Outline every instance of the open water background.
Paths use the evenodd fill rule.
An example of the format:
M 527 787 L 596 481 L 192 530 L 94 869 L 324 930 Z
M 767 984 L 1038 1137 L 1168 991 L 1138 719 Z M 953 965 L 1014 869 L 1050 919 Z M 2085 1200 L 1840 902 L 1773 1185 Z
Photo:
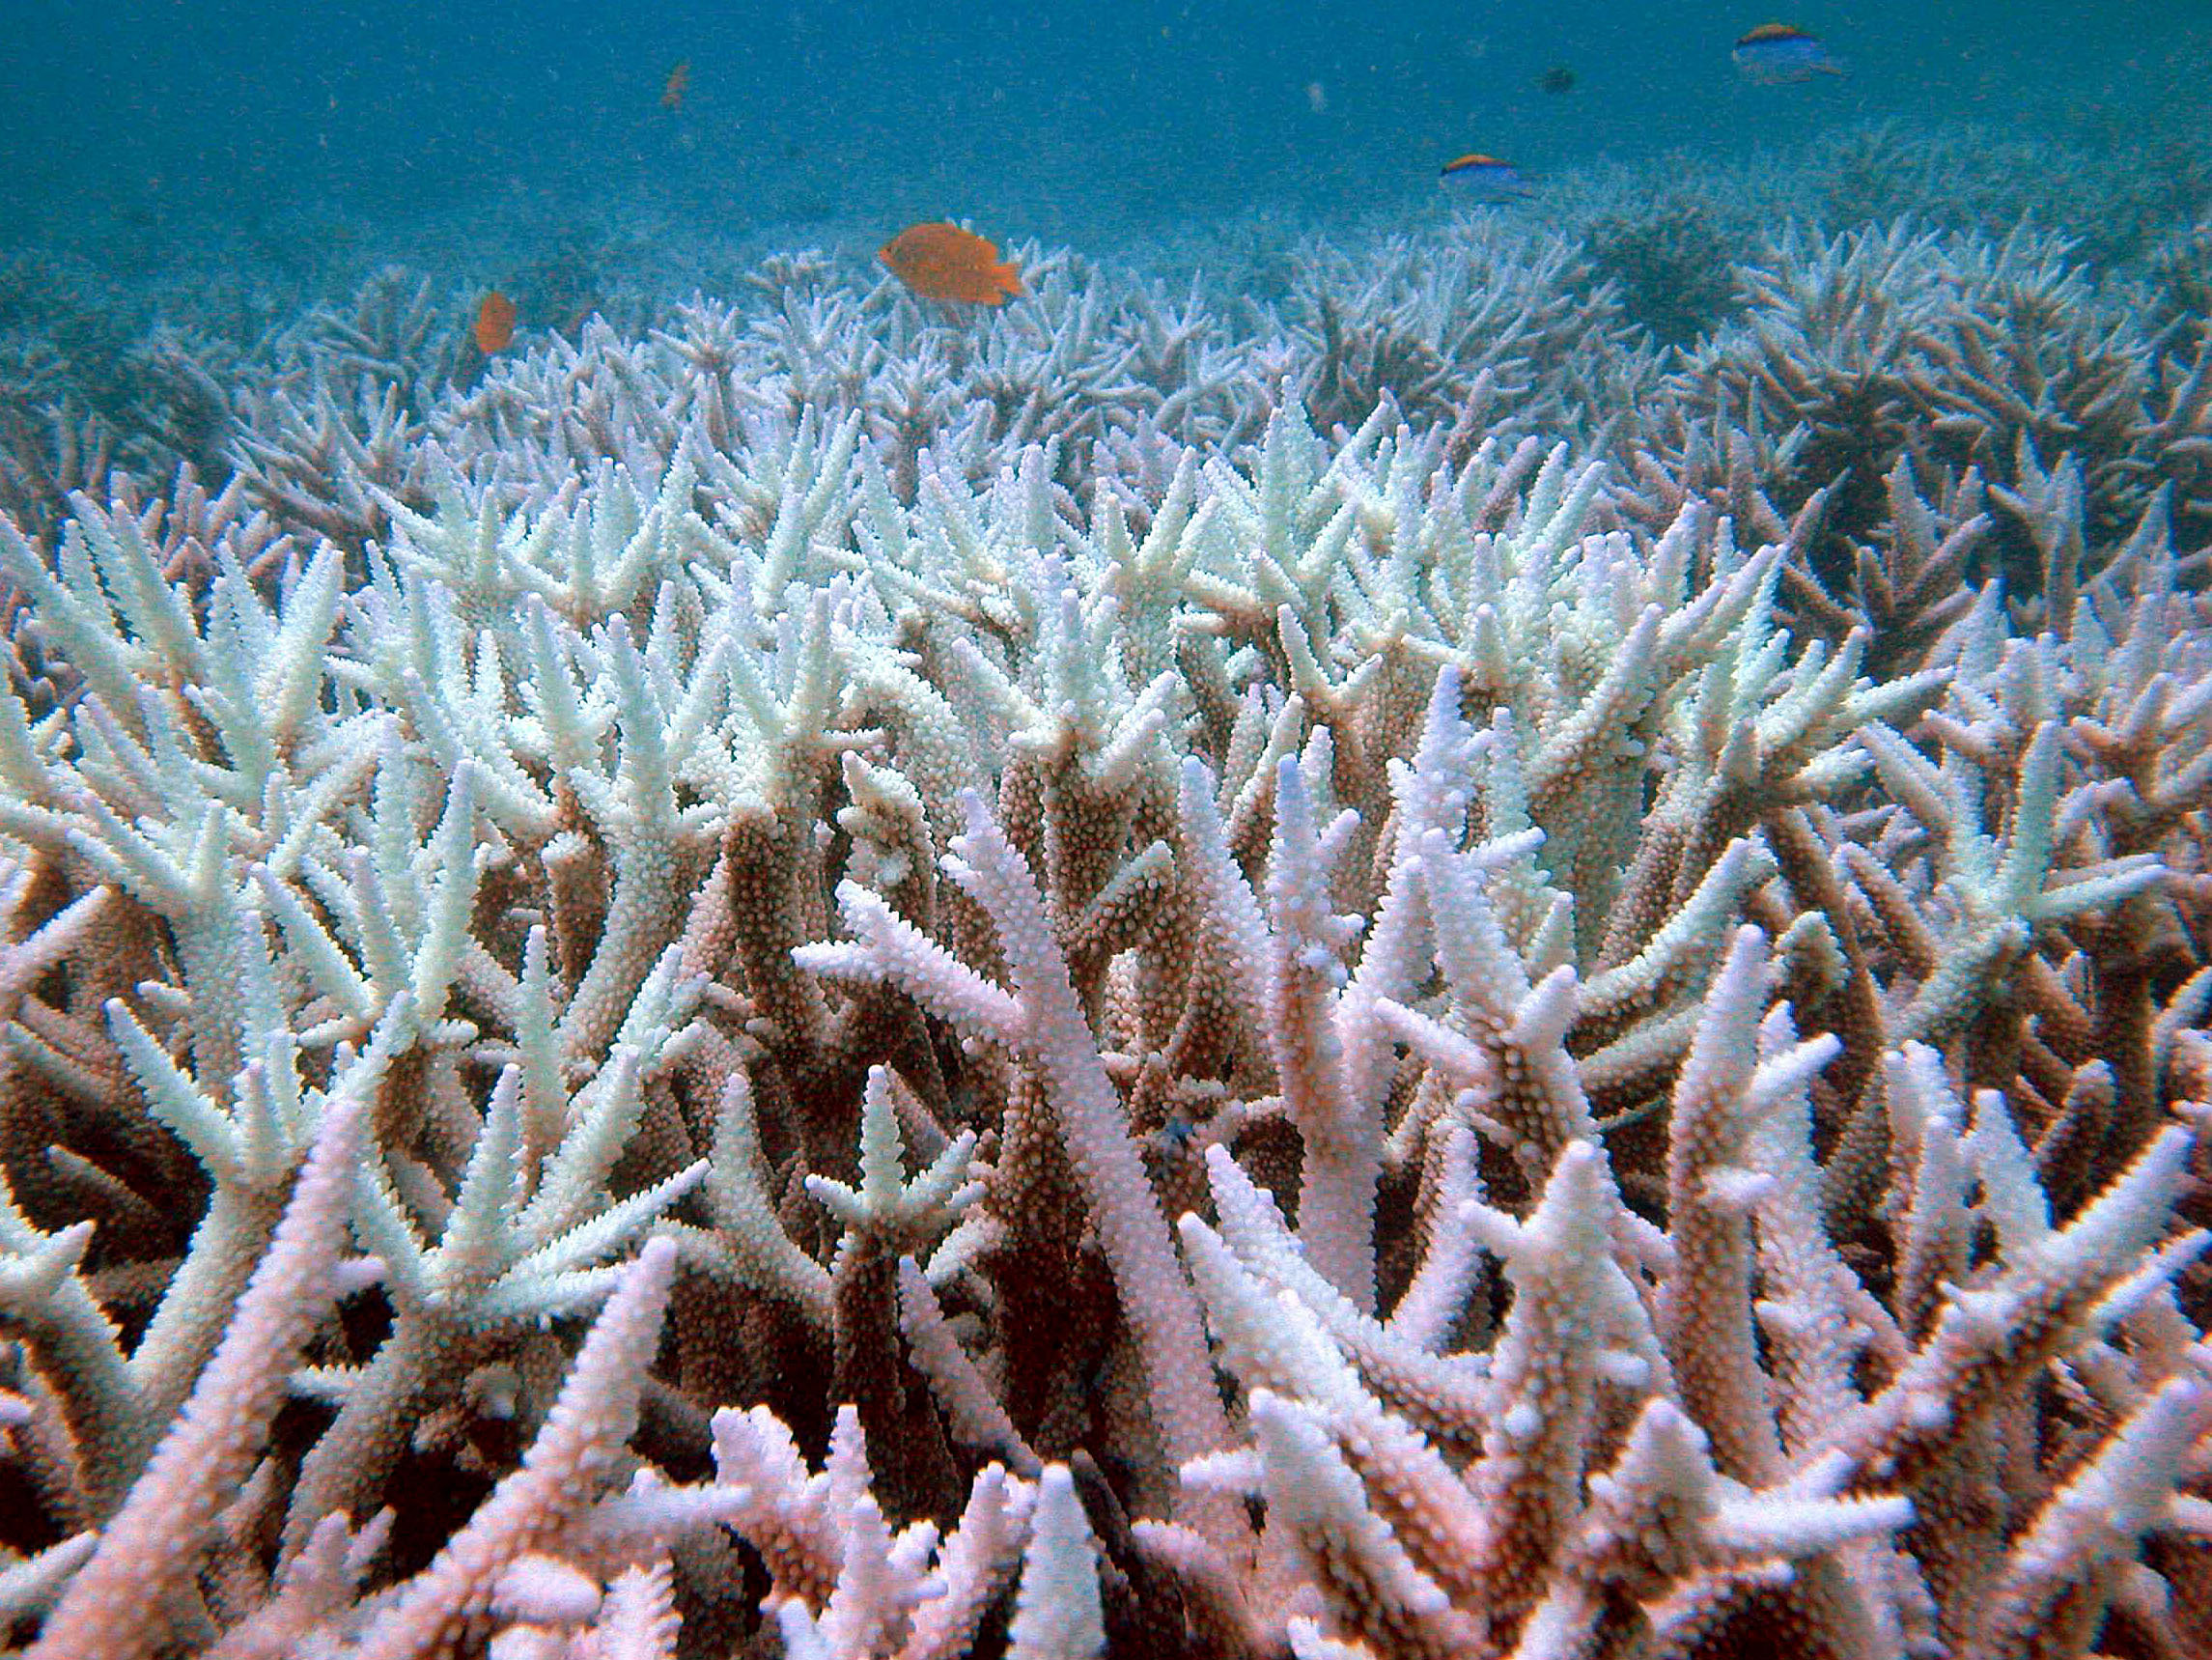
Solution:
M 215 228 L 260 238 L 274 260 L 299 237 L 341 236 L 371 245 L 423 214 L 482 214 L 488 227 L 577 211 L 673 212 L 704 231 L 813 221 L 971 216 L 1005 241 L 1030 236 L 1105 247 L 1258 205 L 1319 219 L 1418 211 L 1444 155 L 1480 148 L 1543 175 L 1604 159 L 1647 163 L 1675 152 L 1745 155 L 1876 119 L 1927 127 L 1969 122 L 2095 150 L 2136 151 L 2153 171 L 2212 126 L 2212 7 L 2201 0 L 1821 0 L 1781 13 L 1712 0 L 1400 0 L 1019 3 L 1014 0 L 605 4 L 568 0 L 301 5 L 295 0 L 9 0 L 0 17 L 0 247 L 56 241 L 143 260 Z M 1734 37 L 1770 19 L 1813 29 L 1852 69 L 1848 79 L 1778 89 L 1744 84 L 1727 61 Z M 679 59 L 692 68 L 681 110 L 659 108 L 662 81 Z M 1570 95 L 1544 95 L 1535 77 L 1556 63 L 1578 77 Z

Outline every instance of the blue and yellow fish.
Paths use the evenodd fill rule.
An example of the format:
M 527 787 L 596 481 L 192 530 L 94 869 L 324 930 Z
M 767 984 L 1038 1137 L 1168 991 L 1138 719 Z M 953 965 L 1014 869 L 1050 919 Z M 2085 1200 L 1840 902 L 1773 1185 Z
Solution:
M 1790 25 L 1769 22 L 1751 30 L 1736 42 L 1731 56 L 1740 73 L 1752 82 L 1763 85 L 1799 84 L 1821 75 L 1843 76 L 1845 69 L 1817 37 Z
M 1496 156 L 1478 153 L 1470 153 L 1446 161 L 1441 171 L 1442 179 L 1456 188 L 1464 188 L 1477 201 L 1499 202 L 1524 200 L 1533 193 L 1526 178 L 1516 166 Z

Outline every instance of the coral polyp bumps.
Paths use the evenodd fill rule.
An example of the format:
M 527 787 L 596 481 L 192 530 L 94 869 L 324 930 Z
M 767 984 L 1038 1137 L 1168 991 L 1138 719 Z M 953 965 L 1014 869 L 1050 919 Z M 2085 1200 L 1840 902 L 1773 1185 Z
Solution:
M 33 1655 L 1140 1656 L 2183 1655 L 2212 1645 L 2212 1290 L 2200 1262 L 2212 1134 L 2212 615 L 2196 554 L 2204 377 L 2171 356 L 2066 359 L 2104 427 L 2071 420 L 2062 375 L 2011 401 L 1986 351 L 1959 392 L 1930 346 L 1841 477 L 1807 473 L 1889 327 L 1974 347 L 1972 308 L 1908 318 L 1806 301 L 1804 338 L 1705 348 L 1644 426 L 1607 426 L 1591 400 L 1627 358 L 1520 355 L 1549 326 L 1537 302 L 1459 338 L 1419 283 L 1346 301 L 1320 336 L 1211 363 L 1195 315 L 1058 277 L 971 336 L 802 271 L 753 329 L 711 307 L 642 345 L 599 329 L 364 435 L 326 382 L 330 444 L 266 438 L 227 492 L 82 493 L 0 534 L 20 608 L 0 727 L 1 1065 L 0 1606 Z M 1828 250 L 1833 290 L 1940 251 L 1894 237 Z M 1985 247 L 2008 293 L 2069 279 Z M 1526 436 L 1553 411 L 1582 449 Z

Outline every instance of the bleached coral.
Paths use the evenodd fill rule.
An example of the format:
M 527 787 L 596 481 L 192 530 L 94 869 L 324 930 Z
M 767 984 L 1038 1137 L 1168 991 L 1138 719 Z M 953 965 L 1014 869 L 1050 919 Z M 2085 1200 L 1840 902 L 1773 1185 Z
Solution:
M 2208 1579 L 2203 1179 L 2209 618 L 2153 505 L 2115 542 L 2053 455 L 2006 511 L 2087 550 L 2022 633 L 1994 585 L 1954 605 L 1912 584 L 1967 569 L 1909 464 L 1887 466 L 1895 560 L 1844 593 L 1666 448 L 1552 449 L 1479 403 L 1574 310 L 1499 299 L 1489 345 L 1439 336 L 1452 282 L 1407 265 L 1360 305 L 1466 368 L 1416 425 L 1362 380 L 1388 352 L 1341 357 L 1331 436 L 1162 292 L 1118 298 L 1073 266 L 1040 272 L 1041 303 L 959 342 L 888 290 L 853 298 L 797 268 L 755 331 L 704 305 L 643 348 L 597 325 L 390 433 L 403 472 L 338 491 L 319 548 L 210 508 L 182 560 L 154 512 L 78 503 L 55 553 L 0 521 L 0 550 L 68 691 L 43 707 L 0 690 L 1 1051 L 0 1445 L 25 1504 L 0 1605 L 44 1620 L 47 1653 L 705 1655 L 779 1641 L 792 1655 L 2006 1654 L 2085 1652 L 2103 1622 L 2176 1653 Z M 1542 397 L 1654 382 L 1567 352 Z M 134 1579 L 162 1590 L 159 1624 L 116 1600 Z

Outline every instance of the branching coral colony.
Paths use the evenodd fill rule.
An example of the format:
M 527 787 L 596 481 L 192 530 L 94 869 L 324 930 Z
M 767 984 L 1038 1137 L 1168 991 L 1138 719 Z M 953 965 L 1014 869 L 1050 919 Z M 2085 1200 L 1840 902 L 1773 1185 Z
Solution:
M 1036 313 L 989 323 L 1080 388 L 1088 462 L 984 411 L 924 442 L 871 416 L 737 408 L 728 319 L 695 315 L 679 366 L 602 336 L 388 439 L 418 498 L 375 486 L 280 528 L 229 493 L 75 499 L 47 534 L 0 517 L 0 560 L 26 605 L 1 716 L 0 1611 L 38 1660 L 146 1656 L 1045 1657 L 2153 1656 L 2212 1652 L 2212 1285 L 2199 1259 L 2212 1211 L 2212 605 L 2170 533 L 2157 430 L 2125 437 L 2136 470 L 2030 438 L 1960 461 L 1887 438 L 1852 577 L 1760 493 L 1804 441 L 1656 426 L 1627 467 L 1470 428 L 1497 364 L 1463 377 L 1460 418 L 1317 433 L 1280 383 L 1214 391 L 1219 430 L 1166 436 L 1087 309 L 1049 282 Z M 2045 576 L 2031 594 L 1968 568 L 1991 457 Z M 952 349 L 910 306 L 886 326 L 916 363 Z M 532 375 L 583 425 L 522 431 Z M 2182 388 L 2171 442 L 2198 444 L 2202 399 Z

